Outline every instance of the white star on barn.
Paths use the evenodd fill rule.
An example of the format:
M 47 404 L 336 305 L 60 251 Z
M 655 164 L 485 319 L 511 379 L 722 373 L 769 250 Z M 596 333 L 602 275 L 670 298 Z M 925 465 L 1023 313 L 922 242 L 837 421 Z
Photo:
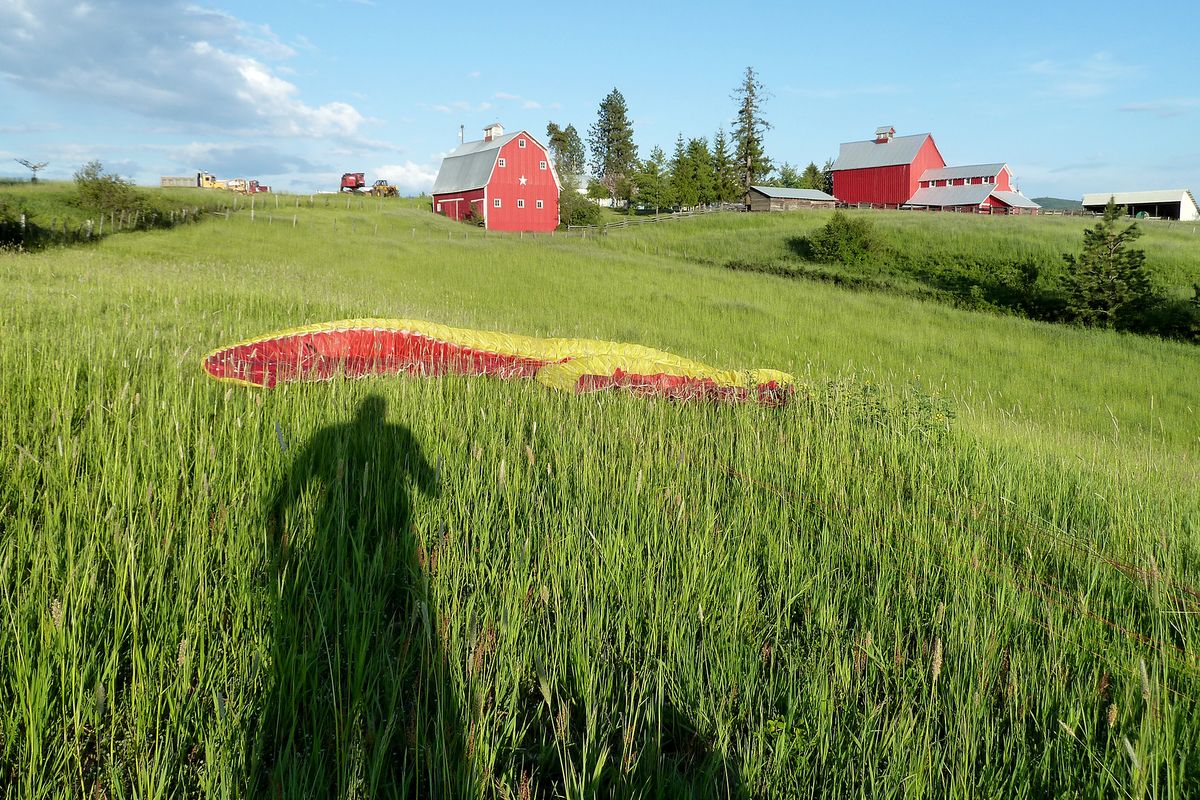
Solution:
M 527 184 L 527 179 L 523 174 L 519 179 L 519 183 L 523 186 Z

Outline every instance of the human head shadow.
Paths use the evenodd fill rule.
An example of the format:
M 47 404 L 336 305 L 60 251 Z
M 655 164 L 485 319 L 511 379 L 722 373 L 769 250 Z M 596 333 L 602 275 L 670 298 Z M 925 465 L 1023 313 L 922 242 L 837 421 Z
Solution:
M 274 569 L 270 586 L 274 617 L 270 692 L 259 724 L 252 756 L 260 792 L 276 796 L 443 796 L 455 786 L 460 762 L 462 722 L 438 640 L 436 620 L 428 601 L 428 583 L 419 566 L 411 503 L 415 492 L 436 493 L 437 476 L 406 426 L 388 422 L 383 397 L 372 394 L 361 401 L 352 420 L 320 429 L 295 455 L 290 468 L 265 503 Z

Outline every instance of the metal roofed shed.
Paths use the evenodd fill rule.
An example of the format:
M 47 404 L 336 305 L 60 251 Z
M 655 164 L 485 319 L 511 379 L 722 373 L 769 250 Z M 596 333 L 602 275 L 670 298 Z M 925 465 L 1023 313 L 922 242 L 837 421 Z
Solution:
M 835 208 L 838 198 L 819 190 L 809 189 L 798 189 L 764 186 L 750 186 L 748 209 L 752 211 L 788 211 L 809 208 Z
M 1148 191 L 1091 193 L 1083 195 L 1082 204 L 1086 210 L 1101 214 L 1111 198 L 1131 216 L 1143 216 L 1185 221 L 1195 221 L 1200 219 L 1200 209 L 1191 191 L 1186 189 Z

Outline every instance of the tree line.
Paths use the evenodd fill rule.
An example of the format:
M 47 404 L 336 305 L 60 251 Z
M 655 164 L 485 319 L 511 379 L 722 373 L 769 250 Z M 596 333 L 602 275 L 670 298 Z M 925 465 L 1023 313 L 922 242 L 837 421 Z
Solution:
M 721 127 L 710 138 L 678 135 L 671 156 L 656 145 L 645 159 L 639 158 L 625 96 L 615 87 L 600 103 L 595 121 L 587 130 L 587 144 L 574 125 L 561 126 L 551 120 L 547 127 L 548 142 L 563 188 L 561 215 L 566 224 L 586 224 L 599 215 L 595 205 L 580 197 L 577 190 L 584 186 L 592 199 L 608 198 L 615 204 L 657 210 L 665 208 L 687 208 L 725 203 L 743 203 L 752 184 L 832 191 L 832 158 L 819 168 L 814 161 L 803 168 L 783 161 L 777 169 L 765 151 L 764 134 L 771 128 L 762 111 L 768 93 L 752 67 L 747 67 L 742 80 L 730 98 L 736 102 L 736 116 L 728 133 Z

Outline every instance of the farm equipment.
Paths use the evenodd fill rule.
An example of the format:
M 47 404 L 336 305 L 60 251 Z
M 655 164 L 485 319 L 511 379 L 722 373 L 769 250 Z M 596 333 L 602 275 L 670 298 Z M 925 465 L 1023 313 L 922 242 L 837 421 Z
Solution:
M 385 179 L 380 179 L 375 181 L 370 191 L 373 196 L 380 197 L 398 197 L 398 188 L 394 185 L 389 184 Z
M 340 192 L 362 193 L 366 188 L 365 173 L 359 173 L 344 173 L 341 179 Z
M 269 192 L 271 187 L 259 184 L 257 180 L 248 180 L 244 178 L 235 178 L 226 180 L 218 179 L 211 173 L 200 171 L 191 176 L 162 176 L 160 180 L 161 186 L 165 188 L 196 188 L 231 191 L 246 194 Z

